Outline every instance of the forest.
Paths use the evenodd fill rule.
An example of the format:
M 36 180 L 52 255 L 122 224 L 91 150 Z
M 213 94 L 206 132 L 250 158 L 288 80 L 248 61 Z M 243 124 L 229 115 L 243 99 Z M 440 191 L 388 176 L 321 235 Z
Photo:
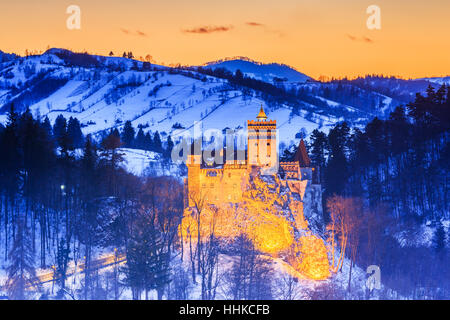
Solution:
M 82 261 L 85 273 L 81 292 L 76 293 L 79 299 L 108 298 L 109 291 L 99 290 L 97 270 L 90 266 L 100 247 L 119 254 L 126 252 L 128 259 L 127 267 L 122 270 L 128 286 L 140 288 L 143 275 L 138 273 L 144 262 L 149 268 L 157 265 L 164 268 L 173 246 L 178 224 L 182 218 L 183 195 L 180 181 L 170 177 L 151 177 L 141 179 L 125 171 L 121 165 L 123 157 L 117 149 L 122 146 L 133 146 L 165 153 L 158 133 L 144 135 L 140 130 L 134 139 L 134 129 L 127 123 L 121 133 L 116 129 L 110 132 L 98 143 L 89 136 L 84 137 L 77 119 L 59 116 L 52 127 L 48 119 L 34 119 L 29 111 L 19 114 L 12 108 L 8 114 L 7 124 L 0 131 L 0 148 L 2 156 L 0 160 L 1 208 L 0 223 L 1 259 L 6 268 L 7 281 L 5 287 L 9 297 L 13 299 L 26 299 L 31 287 L 40 292 L 40 284 L 36 275 L 36 269 L 53 266 L 58 283 L 58 294 L 61 298 L 68 295 L 74 297 L 75 293 L 65 291 L 69 261 Z M 157 273 L 162 275 L 157 279 L 146 279 L 147 290 L 156 283 L 164 283 L 164 273 L 169 269 L 164 269 Z M 114 290 L 112 298 L 118 298 L 118 270 L 111 275 Z M 153 258 L 153 265 L 138 258 L 147 255 L 149 246 L 154 251 L 147 256 Z M 133 252 L 139 252 L 139 257 L 133 256 Z
M 450 152 L 450 88 L 443 85 L 436 89 L 429 85 L 425 95 L 417 93 L 413 102 L 396 108 L 386 120 L 374 119 L 363 128 L 351 127 L 345 122 L 335 125 L 327 134 L 318 130 L 312 132 L 308 148 L 313 164 L 318 167 L 323 189 L 324 216 L 327 226 L 324 232 L 333 240 L 336 236 L 342 249 L 353 262 L 364 268 L 370 265 L 379 265 L 383 276 L 383 283 L 396 291 L 398 295 L 420 299 L 430 298 L 441 299 L 449 296 L 449 236 L 444 225 L 450 218 L 449 180 Z M 348 228 L 347 232 L 335 232 L 335 227 L 341 224 Z M 289 159 L 293 156 L 293 150 L 286 150 L 284 156 Z M 430 230 L 431 235 L 424 234 L 423 228 Z M 348 243 L 342 247 L 342 242 Z
M 11 299 L 42 298 L 71 299 L 121 299 L 125 290 L 131 290 L 131 299 L 190 299 L 194 285 L 200 285 L 200 298 L 215 299 L 220 281 L 225 283 L 226 296 L 236 299 L 269 299 L 282 296 L 286 299 L 294 299 L 292 278 L 274 280 L 272 267 L 261 258 L 247 238 L 241 236 L 223 247 L 215 238 L 207 239 L 194 254 L 179 239 L 178 230 L 183 214 L 183 184 L 177 177 L 157 176 L 137 177 L 123 169 L 121 147 L 149 150 L 159 153 L 168 161 L 173 145 L 171 137 L 162 142 L 159 132 L 145 134 L 142 127 L 136 131 L 128 120 L 121 130 L 112 129 L 97 139 L 82 134 L 79 121 L 75 118 L 65 119 L 61 114 L 52 126 L 47 118 L 34 118 L 28 110 L 19 115 L 12 106 L 5 126 L 0 128 L 0 233 L 0 260 L 5 269 L 6 280 L 3 289 Z M 331 282 L 325 283 L 310 294 L 313 299 L 338 299 L 353 298 L 351 284 L 352 266 L 364 269 L 372 264 L 381 267 L 383 285 L 391 290 L 391 294 L 380 298 L 443 299 L 450 295 L 449 272 L 448 226 L 443 225 L 449 220 L 450 88 L 445 86 L 435 89 L 430 86 L 425 95 L 417 94 L 414 102 L 396 108 L 386 120 L 374 119 L 364 127 L 351 127 L 345 122 L 336 124 L 328 133 L 313 130 L 307 147 L 323 188 L 324 225 L 321 232 L 335 254 L 331 254 L 331 272 L 341 272 L 344 259 L 351 260 L 347 289 L 338 288 Z M 115 261 L 126 258 L 126 264 L 115 263 L 109 272 L 100 273 L 95 259 L 102 252 L 113 252 Z M 216 277 L 220 252 L 238 257 L 230 270 L 220 279 Z M 53 268 L 54 274 L 52 292 L 44 291 L 37 275 L 37 268 Z M 79 287 L 68 286 L 69 265 L 82 262 L 84 275 Z M 189 252 L 191 267 L 187 270 L 180 265 L 180 256 Z M 295 151 L 287 149 L 282 157 L 290 161 Z M 423 232 L 424 227 L 431 231 L 431 236 Z
M 193 287 L 200 286 L 201 299 L 214 299 L 218 293 L 219 281 L 217 270 L 219 263 L 219 251 L 236 255 L 238 259 L 226 274 L 221 274 L 220 283 L 226 283 L 221 294 L 238 299 L 272 299 L 272 282 L 273 271 L 247 238 L 239 237 L 222 249 L 214 237 L 201 242 L 195 249 L 184 248 L 178 232 L 183 215 L 184 203 L 183 185 L 179 177 L 147 175 L 139 177 L 127 172 L 122 165 L 123 159 L 122 147 L 148 150 L 161 154 L 160 161 L 169 161 L 173 143 L 169 135 L 164 142 L 157 131 L 144 133 L 142 127 L 136 131 L 128 120 L 121 130 L 115 129 L 105 132 L 97 139 L 82 134 L 79 119 L 58 116 L 52 126 L 48 118 L 37 119 L 27 110 L 20 115 L 12 107 L 8 114 L 7 125 L 0 130 L 0 151 L 3 156 L 0 161 L 0 207 L 0 263 L 3 267 L 5 281 L 0 289 L 10 299 L 188 299 L 193 297 Z M 40 268 L 53 271 L 50 278 L 51 289 L 45 288 L 38 272 Z M 101 255 L 105 252 L 112 265 L 105 271 L 101 270 Z M 74 282 L 73 265 L 83 273 L 79 284 Z M 180 263 L 187 254 L 191 268 L 187 268 Z M 288 287 L 282 286 L 283 293 L 292 296 Z

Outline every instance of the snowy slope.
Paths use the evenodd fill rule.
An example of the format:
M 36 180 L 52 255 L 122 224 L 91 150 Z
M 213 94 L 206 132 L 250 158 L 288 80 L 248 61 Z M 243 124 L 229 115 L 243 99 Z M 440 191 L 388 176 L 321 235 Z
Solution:
M 165 137 L 182 133 L 183 129 L 193 131 L 194 121 L 202 121 L 202 129 L 246 128 L 246 121 L 255 118 L 262 104 L 268 117 L 277 121 L 280 141 L 288 145 L 292 142 L 297 143 L 296 134 L 303 130 L 309 135 L 316 127 L 326 130 L 336 122 L 345 120 L 358 124 L 366 123 L 376 116 L 385 117 L 397 105 L 403 102 L 378 91 L 369 91 L 354 87 L 361 98 L 349 100 L 344 97 L 332 98 L 324 94 L 328 87 L 335 91 L 336 85 L 305 81 L 310 78 L 287 66 L 276 64 L 261 64 L 247 60 L 227 60 L 208 65 L 212 67 L 226 67 L 233 71 L 239 68 L 245 73 L 270 82 L 274 77 L 287 79 L 293 90 L 308 90 L 307 97 L 293 101 L 288 96 L 276 97 L 277 102 L 269 101 L 265 92 L 229 84 L 227 80 L 191 71 L 153 65 L 149 66 L 140 61 L 119 57 L 105 57 L 72 52 L 62 49 L 51 49 L 41 55 L 22 57 L 10 56 L 0 64 L 0 121 L 4 123 L 11 104 L 20 112 L 28 108 L 36 115 L 48 116 L 52 123 L 60 113 L 67 117 L 77 117 L 82 124 L 84 134 L 99 134 L 112 128 L 120 128 L 129 119 L 135 128 L 139 126 L 145 131 L 159 131 Z M 372 101 L 373 107 L 360 101 Z M 293 113 L 293 102 L 298 110 Z
M 445 76 L 447 77 L 442 77 L 424 78 L 420 80 L 425 80 L 430 82 L 433 83 L 441 85 L 443 84 L 450 85 L 450 76 Z
M 66 117 L 77 117 L 83 125 L 83 132 L 95 134 L 114 127 L 120 127 L 129 119 L 135 127 L 142 126 L 145 132 L 149 130 L 172 134 L 175 122 L 186 128 L 192 128 L 195 121 L 203 120 L 203 130 L 211 128 L 221 130 L 225 128 L 245 127 L 247 119 L 255 119 L 261 105 L 266 105 L 264 101 L 258 98 L 243 99 L 242 91 L 231 88 L 225 80 L 197 74 L 193 77 L 163 69 L 147 71 L 133 69 L 129 59 L 104 57 L 93 57 L 97 60 L 103 60 L 109 67 L 113 64 L 121 69 L 100 67 L 84 67 L 68 65 L 66 60 L 56 55 L 59 49 L 52 49 L 41 56 L 34 56 L 3 64 L 0 73 L 0 103 L 3 115 L 0 119 L 5 122 L 5 114 L 9 109 L 9 103 L 13 101 L 17 110 L 27 107 L 36 115 L 48 116 L 52 123 L 60 113 Z M 309 133 L 318 126 L 319 118 L 325 124 L 332 124 L 337 120 L 318 115 L 316 120 L 306 120 L 300 116 L 293 116 L 289 122 L 290 109 L 286 106 L 276 110 L 266 109 L 269 118 L 278 120 L 283 140 L 289 142 L 303 126 Z M 39 86 L 46 86 L 44 90 Z

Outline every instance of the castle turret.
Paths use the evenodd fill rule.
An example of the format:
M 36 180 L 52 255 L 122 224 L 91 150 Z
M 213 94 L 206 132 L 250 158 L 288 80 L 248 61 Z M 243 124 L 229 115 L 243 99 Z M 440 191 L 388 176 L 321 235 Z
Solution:
M 301 179 L 304 180 L 312 180 L 313 172 L 314 169 L 311 166 L 311 161 L 308 155 L 305 144 L 303 139 L 301 139 L 298 148 L 295 153 L 294 157 L 294 161 L 298 162 L 300 167 L 301 175 Z
M 257 119 L 261 121 L 262 120 L 267 120 L 267 116 L 264 111 L 262 106 L 261 105 L 260 111 L 257 117 Z
M 310 167 L 311 165 L 311 161 L 308 155 L 305 144 L 303 139 L 302 138 L 297 149 L 294 155 L 294 161 L 298 161 L 301 167 Z

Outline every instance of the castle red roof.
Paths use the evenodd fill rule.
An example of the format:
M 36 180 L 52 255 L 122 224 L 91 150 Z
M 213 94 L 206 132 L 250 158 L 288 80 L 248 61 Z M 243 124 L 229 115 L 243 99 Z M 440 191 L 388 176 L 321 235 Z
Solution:
M 301 139 L 301 140 L 294 156 L 294 161 L 298 161 L 301 167 L 310 167 L 311 165 L 311 161 L 308 155 L 303 139 Z

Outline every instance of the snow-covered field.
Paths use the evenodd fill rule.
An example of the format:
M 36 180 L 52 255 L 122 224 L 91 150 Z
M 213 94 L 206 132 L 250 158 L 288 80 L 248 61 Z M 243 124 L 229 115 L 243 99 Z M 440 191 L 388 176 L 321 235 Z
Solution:
M 315 129 L 319 127 L 326 131 L 336 122 L 344 120 L 334 114 L 340 110 L 365 115 L 352 106 L 316 96 L 328 106 L 330 112 L 323 106 L 314 106 L 302 100 L 304 108 L 297 114 L 291 114 L 291 107 L 285 104 L 268 105 L 257 91 L 238 86 L 231 86 L 227 80 L 193 72 L 188 72 L 155 65 L 151 70 L 143 68 L 143 62 L 117 57 L 89 56 L 90 61 L 96 61 L 97 65 L 93 67 L 72 65 L 70 59 L 66 61 L 62 58 L 66 51 L 59 49 L 51 49 L 42 55 L 26 57 L 19 57 L 14 60 L 0 64 L 0 122 L 5 123 L 9 101 L 23 109 L 27 107 L 36 115 L 49 117 L 52 124 L 60 113 L 67 118 L 72 116 L 81 120 L 83 134 L 96 134 L 116 127 L 120 129 L 128 119 L 136 129 L 139 125 L 144 131 L 161 132 L 162 136 L 173 135 L 193 127 L 195 121 L 202 121 L 202 129 L 246 128 L 246 121 L 255 119 L 262 104 L 270 120 L 277 120 L 279 130 L 279 140 L 287 145 L 298 142 L 295 137 L 301 130 L 308 135 Z M 270 82 L 275 78 L 285 78 L 292 83 L 309 86 L 305 81 L 310 78 L 285 65 L 271 64 L 265 65 L 243 60 L 236 60 L 217 63 L 214 67 L 228 67 L 232 72 L 238 66 L 257 78 Z M 374 93 L 385 102 L 385 109 L 389 106 L 393 99 Z M 269 75 L 267 79 L 262 75 Z
M 142 176 L 147 174 L 151 174 L 157 176 L 164 176 L 164 175 L 177 177 L 179 167 L 169 162 L 165 167 L 162 163 L 161 158 L 161 154 L 154 152 L 144 150 L 136 149 L 120 148 L 119 151 L 123 156 L 124 160 L 122 164 L 125 169 L 129 172 L 135 174 L 133 175 Z

